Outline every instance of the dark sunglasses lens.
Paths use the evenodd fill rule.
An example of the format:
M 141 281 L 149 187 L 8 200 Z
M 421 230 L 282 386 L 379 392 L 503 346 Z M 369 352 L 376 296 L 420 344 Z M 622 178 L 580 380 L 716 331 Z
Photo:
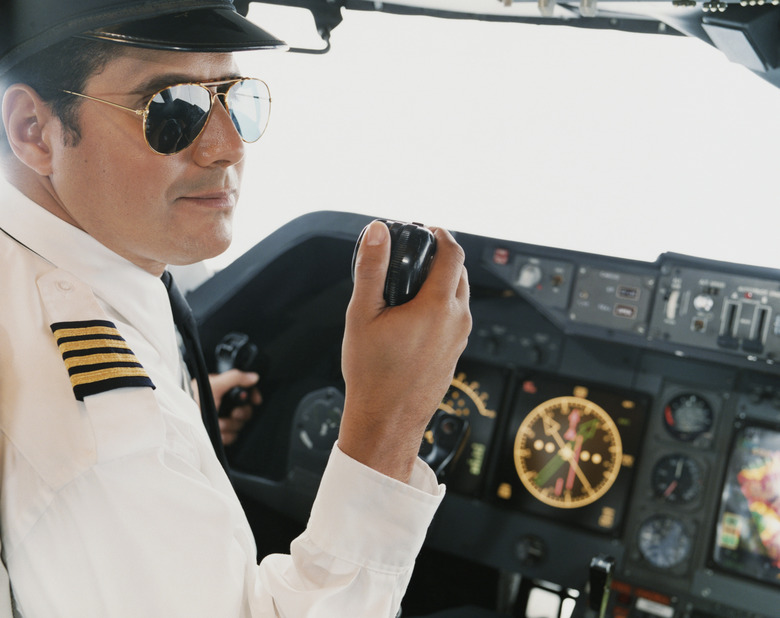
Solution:
M 166 88 L 155 95 L 149 105 L 145 129 L 146 138 L 152 149 L 161 154 L 174 154 L 188 147 L 199 135 L 208 119 L 211 100 L 210 92 L 200 85 L 185 84 Z
M 244 141 L 251 143 L 257 141 L 262 135 L 268 123 L 270 111 L 270 93 L 266 84 L 258 79 L 247 79 L 236 83 L 227 92 L 227 105 L 234 125 Z

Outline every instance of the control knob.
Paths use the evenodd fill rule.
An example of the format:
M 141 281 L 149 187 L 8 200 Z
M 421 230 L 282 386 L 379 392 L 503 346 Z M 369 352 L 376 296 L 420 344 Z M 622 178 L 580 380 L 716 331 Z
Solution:
M 517 285 L 524 288 L 531 288 L 536 286 L 541 281 L 543 273 L 540 267 L 535 264 L 527 263 L 521 269 L 517 279 Z

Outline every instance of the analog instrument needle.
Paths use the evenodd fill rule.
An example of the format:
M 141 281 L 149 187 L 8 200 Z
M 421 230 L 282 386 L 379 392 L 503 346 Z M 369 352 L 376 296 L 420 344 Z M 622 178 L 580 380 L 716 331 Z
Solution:
M 577 461 L 574 461 L 573 454 L 570 447 L 564 442 L 557 430 L 552 427 L 553 423 L 548 423 L 546 414 L 545 417 L 545 432 L 553 437 L 559 448 L 559 454 L 561 458 L 568 462 L 578 478 L 579 478 L 588 493 L 593 493 L 594 491 L 587 478 L 580 468 Z

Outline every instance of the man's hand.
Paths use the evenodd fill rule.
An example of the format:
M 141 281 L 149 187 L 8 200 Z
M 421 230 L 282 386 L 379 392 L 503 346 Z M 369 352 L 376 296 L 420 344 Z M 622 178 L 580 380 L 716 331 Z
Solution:
M 219 425 L 223 444 L 227 446 L 233 443 L 244 426 L 252 415 L 253 406 L 261 403 L 262 399 L 258 389 L 256 388 L 259 378 L 258 374 L 251 372 L 243 372 L 237 369 L 231 369 L 221 374 L 210 374 L 209 379 L 217 408 L 218 410 L 223 396 L 232 388 L 237 386 L 251 389 L 244 404 L 236 406 L 231 412 L 230 416 L 225 418 L 219 418 Z
M 348 309 L 343 348 L 342 369 L 346 382 L 346 402 L 338 441 L 340 449 L 351 457 L 387 475 L 405 482 L 409 479 L 425 428 L 451 383 L 457 361 L 465 348 L 471 327 L 469 307 L 469 289 L 463 251 L 446 230 L 434 229 L 437 242 L 437 251 L 429 274 L 418 295 L 403 305 L 388 307 L 382 297 L 390 253 L 390 235 L 385 223 L 375 221 L 368 228 L 361 244 L 356 263 L 354 292 Z

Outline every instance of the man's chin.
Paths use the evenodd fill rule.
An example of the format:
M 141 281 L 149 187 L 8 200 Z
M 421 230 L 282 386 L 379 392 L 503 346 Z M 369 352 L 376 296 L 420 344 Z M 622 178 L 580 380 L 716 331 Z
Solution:
M 189 243 L 178 253 L 169 257 L 168 264 L 178 266 L 184 266 L 196 263 L 219 256 L 223 253 L 230 247 L 232 240 L 232 233 L 221 234 L 217 237 L 211 237 L 206 243 L 202 240 Z

